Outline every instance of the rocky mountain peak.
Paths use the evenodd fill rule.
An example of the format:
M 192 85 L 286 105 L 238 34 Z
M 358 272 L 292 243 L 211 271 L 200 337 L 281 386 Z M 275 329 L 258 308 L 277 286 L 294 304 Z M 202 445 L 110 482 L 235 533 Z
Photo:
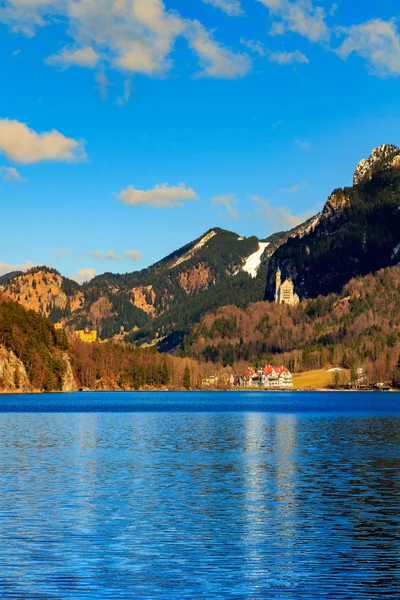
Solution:
M 376 147 L 371 153 L 368 159 L 362 159 L 357 166 L 354 173 L 353 180 L 354 185 L 358 185 L 363 181 L 371 178 L 375 170 L 383 163 L 389 166 L 400 166 L 400 150 L 397 146 L 389 144 L 383 144 L 383 145 Z

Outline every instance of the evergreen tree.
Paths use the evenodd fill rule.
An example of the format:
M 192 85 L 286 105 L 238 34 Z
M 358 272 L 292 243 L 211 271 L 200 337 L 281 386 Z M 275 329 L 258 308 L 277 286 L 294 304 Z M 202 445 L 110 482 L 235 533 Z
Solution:
M 189 390 L 191 386 L 191 380 L 189 367 L 187 364 L 185 367 L 183 378 L 183 385 L 185 389 Z

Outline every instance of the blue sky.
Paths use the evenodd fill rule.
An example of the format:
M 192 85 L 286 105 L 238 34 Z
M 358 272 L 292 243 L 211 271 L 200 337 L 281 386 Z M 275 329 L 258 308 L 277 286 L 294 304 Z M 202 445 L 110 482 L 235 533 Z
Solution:
M 36 0 L 6 0 L 0 3 L 0 76 L 3 83 L 0 98 L 0 189 L 1 207 L 0 274 L 26 264 L 48 264 L 79 280 L 107 271 L 124 272 L 144 268 L 216 225 L 262 239 L 278 229 L 287 229 L 318 211 L 334 188 L 351 184 L 354 166 L 376 146 L 385 143 L 400 144 L 400 58 L 399 5 L 395 0 L 338 0 L 334 2 L 319 0 Z

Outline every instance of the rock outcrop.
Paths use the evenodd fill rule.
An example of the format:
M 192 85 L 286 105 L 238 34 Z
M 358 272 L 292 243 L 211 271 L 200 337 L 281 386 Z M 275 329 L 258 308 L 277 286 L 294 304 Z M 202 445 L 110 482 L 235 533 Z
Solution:
M 354 185 L 358 185 L 367 179 L 371 179 L 375 172 L 383 168 L 388 168 L 392 166 L 400 166 L 400 150 L 396 145 L 384 144 L 379 146 L 372 151 L 368 159 L 362 159 L 358 164 L 354 172 L 353 181 Z
M 155 303 L 156 295 L 151 285 L 146 286 L 140 286 L 136 287 L 131 290 L 131 301 L 134 306 L 153 316 L 156 313 L 154 303 Z
M 77 289 L 73 293 L 69 295 L 64 291 L 63 286 L 65 279 L 59 273 L 45 269 L 41 270 L 33 269 L 25 273 L 21 274 L 13 278 L 2 287 L 3 293 L 9 298 L 18 302 L 28 309 L 32 309 L 43 317 L 50 317 L 55 308 L 63 312 L 69 303 L 70 312 L 78 311 L 83 305 L 84 299 L 82 292 Z
M 71 364 L 70 359 L 67 353 L 64 353 L 63 357 L 66 366 L 65 371 L 63 378 L 62 385 L 62 392 L 70 392 L 77 391 L 78 387 L 75 380 Z
M 344 190 L 336 190 L 329 196 L 322 212 L 321 215 L 323 218 L 332 217 L 338 212 L 342 211 L 349 203 L 350 201 Z
M 180 273 L 179 280 L 180 285 L 187 295 L 191 294 L 196 291 L 207 289 L 207 288 L 216 281 L 212 274 L 209 268 L 205 265 L 201 263 L 199 265 Z
M 27 392 L 32 390 L 32 387 L 29 381 L 24 364 L 17 357 L 12 351 L 6 349 L 4 346 L 0 345 L 0 391 L 14 391 Z

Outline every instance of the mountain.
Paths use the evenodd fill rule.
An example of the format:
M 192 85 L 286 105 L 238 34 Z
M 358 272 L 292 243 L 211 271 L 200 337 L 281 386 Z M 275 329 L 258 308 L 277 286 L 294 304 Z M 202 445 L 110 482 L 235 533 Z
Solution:
M 281 269 L 283 278 L 292 278 L 297 294 L 302 298 L 308 298 L 340 291 L 344 285 L 354 277 L 365 275 L 385 267 L 398 264 L 400 259 L 400 150 L 394 145 L 384 145 L 374 149 L 369 158 L 363 160 L 358 164 L 354 174 L 354 186 L 335 190 L 329 197 L 322 212 L 314 221 L 313 225 L 305 235 L 290 238 L 276 250 L 268 265 L 265 299 L 273 301 L 275 292 L 275 278 L 278 267 Z
M 329 364 L 356 372 L 361 367 L 367 382 L 374 383 L 382 381 L 400 383 L 400 268 L 396 266 L 383 269 L 376 273 L 350 280 L 340 293 L 304 300 L 296 306 L 264 302 L 254 303 L 245 308 L 226 306 L 204 316 L 185 339 L 182 354 L 202 362 L 234 366 L 235 372 L 240 372 L 250 364 L 265 364 L 286 365 L 294 372 L 326 368 Z
M 12 278 L 23 273 L 22 271 L 13 271 L 11 272 L 10 272 L 0 276 L 0 285 L 4 285 L 5 284 Z
M 58 327 L 63 327 L 69 332 L 89 326 L 97 329 L 102 339 L 122 339 L 142 345 L 158 345 L 163 349 L 170 350 L 180 343 L 191 328 L 206 312 L 224 304 L 234 301 L 240 306 L 263 298 L 268 261 L 277 248 L 289 238 L 307 230 L 309 223 L 288 232 L 278 233 L 263 241 L 255 237 L 244 238 L 235 233 L 218 228 L 211 229 L 200 237 L 144 270 L 123 275 L 106 273 L 81 286 L 49 267 L 36 267 L 23 274 L 18 273 L 6 279 L 0 287 L 5 295 L 44 316 L 52 319 Z
M 254 236 L 245 238 L 224 229 L 214 228 L 146 269 L 132 273 L 118 274 L 106 273 L 81 286 L 49 267 L 36 267 L 25 273 L 8 274 L 0 283 L 0 290 L 3 294 L 46 317 L 68 333 L 87 327 L 96 328 L 101 339 L 123 340 L 141 346 L 155 346 L 164 351 L 176 351 L 193 327 L 206 314 L 226 305 L 234 305 L 242 309 L 257 301 L 274 299 L 276 273 L 279 266 L 283 277 L 292 279 L 297 295 L 302 299 L 337 293 L 352 279 L 400 263 L 400 150 L 394 145 L 384 145 L 377 148 L 357 165 L 352 187 L 337 189 L 330 195 L 321 213 L 288 232 L 278 232 L 263 241 Z
M 0 295 L 0 392 L 63 391 L 74 391 L 81 387 L 93 389 L 151 389 L 168 386 L 178 390 L 184 387 L 201 387 L 202 381 L 210 375 L 210 369 L 215 374 L 216 370 L 214 366 L 200 365 L 194 361 L 158 353 L 153 349 L 139 349 L 130 344 L 102 343 L 85 344 L 79 340 L 68 341 L 64 331 L 57 330 L 50 320 L 39 315 L 35 311 L 26 309 L 19 303 Z M 222 368 L 216 371 L 223 373 Z

